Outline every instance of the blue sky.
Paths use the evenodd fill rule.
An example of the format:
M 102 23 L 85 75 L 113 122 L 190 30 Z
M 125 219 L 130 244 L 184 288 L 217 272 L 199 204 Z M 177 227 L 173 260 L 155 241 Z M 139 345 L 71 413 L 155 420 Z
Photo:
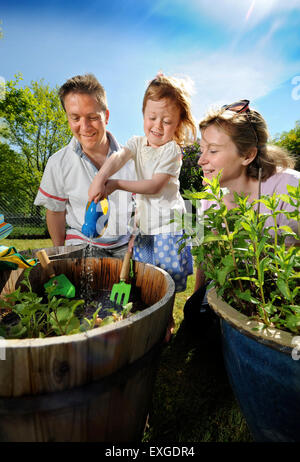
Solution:
M 143 128 L 141 108 L 143 95 L 148 82 L 161 69 L 165 74 L 188 78 L 192 92 L 192 106 L 195 119 L 199 121 L 209 107 L 246 98 L 262 113 L 268 124 L 271 136 L 291 129 L 300 118 L 300 0 L 192 0 L 91 0 L 85 4 L 81 1 L 35 0 L 2 0 L 0 12 L 4 37 L 0 42 L 0 76 L 9 81 L 18 71 L 23 74 L 25 84 L 44 78 L 51 86 L 60 85 L 71 76 L 87 72 L 93 72 L 106 89 L 111 114 L 108 129 L 123 143 L 134 134 L 143 134 Z

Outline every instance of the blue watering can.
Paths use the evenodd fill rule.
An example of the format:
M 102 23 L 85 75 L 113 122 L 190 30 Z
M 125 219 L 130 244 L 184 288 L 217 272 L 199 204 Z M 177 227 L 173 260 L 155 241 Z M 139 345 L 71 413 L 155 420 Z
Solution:
M 104 233 L 107 227 L 110 210 L 110 206 L 108 198 L 106 198 L 96 204 L 94 201 L 87 203 L 85 215 L 85 220 L 81 230 L 82 233 L 89 238 L 97 238 L 101 237 Z

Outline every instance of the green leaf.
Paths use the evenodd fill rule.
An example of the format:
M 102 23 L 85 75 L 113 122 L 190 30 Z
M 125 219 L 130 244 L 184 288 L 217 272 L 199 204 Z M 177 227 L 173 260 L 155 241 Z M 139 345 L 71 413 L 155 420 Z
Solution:
M 283 279 L 282 278 L 278 278 L 277 282 L 277 286 L 282 294 L 285 295 L 283 296 L 289 300 L 291 300 L 291 293 L 289 289 L 288 283 Z
M 113 316 L 109 316 L 105 317 L 101 323 L 101 326 L 103 326 L 113 323 L 115 320 Z
M 279 228 L 279 229 L 284 231 L 289 234 L 294 235 L 295 235 L 295 233 L 292 229 L 292 228 L 286 225 L 281 225 Z
M 13 326 L 9 329 L 8 338 L 22 338 L 26 336 L 27 330 L 26 326 L 23 326 L 21 322 L 19 322 L 19 323 Z
M 122 311 L 122 315 L 124 318 L 128 316 L 130 313 L 133 307 L 133 303 L 131 302 L 128 303 L 124 306 Z
M 223 268 L 217 272 L 217 279 L 220 285 L 223 285 L 225 282 L 227 276 L 233 269 L 233 267 L 225 267 Z
M 205 235 L 203 240 L 203 244 L 215 241 L 228 241 L 228 237 L 225 235 L 213 234 L 209 234 L 211 235 Z
M 71 315 L 72 317 L 72 311 L 67 307 L 61 307 L 57 310 L 56 314 L 58 322 L 62 322 L 60 323 L 67 322 L 69 319 Z
M 74 316 L 73 316 L 69 323 L 68 324 L 65 331 L 66 335 L 70 335 L 74 333 L 77 333 L 80 327 L 80 322 L 78 318 Z
M 238 297 L 241 298 L 241 299 L 254 304 L 260 304 L 261 302 L 261 301 L 254 297 L 251 293 L 249 289 L 248 289 L 245 291 L 240 291 L 238 288 L 237 293 Z

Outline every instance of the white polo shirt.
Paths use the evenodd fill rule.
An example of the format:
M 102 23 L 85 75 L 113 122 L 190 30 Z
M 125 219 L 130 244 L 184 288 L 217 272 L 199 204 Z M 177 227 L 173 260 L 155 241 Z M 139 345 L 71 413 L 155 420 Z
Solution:
M 45 207 L 52 211 L 66 211 L 66 245 L 74 245 L 82 243 L 83 241 L 90 242 L 94 245 L 108 249 L 118 247 L 128 242 L 130 234 L 128 230 L 128 225 L 131 215 L 133 202 L 131 193 L 117 190 L 109 196 L 110 210 L 108 225 L 103 235 L 98 238 L 87 238 L 81 231 L 85 216 L 85 211 L 88 200 L 88 189 L 93 179 L 98 172 L 97 168 L 83 152 L 80 144 L 74 136 L 68 145 L 51 156 L 48 160 L 34 204 Z M 129 161 L 117 172 L 110 178 L 132 180 L 136 179 L 135 169 L 133 161 Z M 110 143 L 108 157 L 120 147 L 113 135 L 107 132 Z

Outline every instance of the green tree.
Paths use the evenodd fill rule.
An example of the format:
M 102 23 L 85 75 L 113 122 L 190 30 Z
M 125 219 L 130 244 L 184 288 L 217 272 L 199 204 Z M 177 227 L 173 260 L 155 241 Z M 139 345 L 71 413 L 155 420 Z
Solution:
M 179 178 L 180 184 L 180 192 L 183 194 L 185 190 L 189 190 L 194 189 L 197 191 L 202 191 L 202 175 L 203 177 L 202 169 L 198 165 L 199 156 L 200 148 L 200 140 L 198 140 L 191 145 L 185 146 L 182 150 L 182 165 Z
M 19 82 L 23 79 L 21 74 L 17 74 L 14 80 L 6 81 L 4 98 L 0 99 L 0 117 L 3 123 L 0 127 L 0 136 L 5 143 L 2 147 L 2 152 L 9 156 L 14 157 L 17 165 L 22 167 L 17 176 L 14 172 L 11 178 L 11 191 L 16 191 L 16 181 L 23 194 L 23 198 L 33 202 L 39 186 L 42 175 L 49 157 L 69 142 L 71 137 L 66 117 L 58 96 L 57 87 L 53 89 L 42 80 L 38 82 L 32 81 L 30 86 L 21 87 Z M 0 167 L 3 172 L 6 160 L 5 155 L 0 158 Z M 10 149 L 6 150 L 8 145 Z
M 15 188 L 22 190 L 23 176 L 23 162 L 18 154 L 10 148 L 8 144 L 4 143 L 0 143 L 0 161 L 1 171 L 0 192 L 1 196 L 6 193 L 11 194 L 12 190 L 13 192 L 12 183 L 13 183 Z
M 276 144 L 286 149 L 294 155 L 296 159 L 296 164 L 295 168 L 300 172 L 300 121 L 296 121 L 294 128 L 287 132 L 283 132 L 277 137 L 272 141 Z
M 0 143 L 0 166 L 1 170 L 0 193 L 0 209 L 1 213 L 6 212 L 10 215 L 15 215 L 19 210 L 23 210 L 23 214 L 30 214 L 35 213 L 33 206 L 33 201 L 28 198 L 28 191 L 30 190 L 32 182 L 30 176 L 24 169 L 24 162 L 18 153 L 11 149 L 7 143 Z

